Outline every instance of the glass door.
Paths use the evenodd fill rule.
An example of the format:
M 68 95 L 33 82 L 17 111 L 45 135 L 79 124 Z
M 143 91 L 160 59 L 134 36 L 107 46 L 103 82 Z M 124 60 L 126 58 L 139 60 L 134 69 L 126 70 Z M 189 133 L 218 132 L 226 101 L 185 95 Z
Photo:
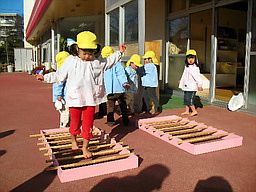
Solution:
M 178 83 L 182 75 L 184 68 L 185 64 L 185 54 L 187 49 L 188 35 L 188 17 L 186 16 L 187 17 L 183 17 L 172 20 L 169 21 L 169 46 L 167 49 L 169 57 L 169 66 L 167 74 L 168 74 L 168 87 L 172 90 L 178 90 Z
M 211 77 L 210 73 L 211 63 L 211 43 L 212 21 L 212 11 L 213 10 L 210 9 L 194 13 L 190 15 L 190 47 L 191 49 L 195 49 L 197 53 L 199 66 L 203 81 L 203 89 L 205 90 L 197 92 L 197 95 L 207 98 L 209 98 L 210 82 Z
M 216 80 L 215 99 L 228 102 L 233 95 L 243 91 L 244 86 L 244 82 L 245 56 L 246 34 L 247 13 L 248 5 L 249 4 L 245 1 L 222 6 L 217 8 L 217 51 L 216 74 Z
M 252 4 L 250 12 L 251 16 L 249 17 L 252 19 L 251 22 L 251 26 L 249 26 L 249 30 L 246 32 L 249 34 L 251 34 L 251 41 L 250 60 L 249 69 L 248 88 L 248 96 L 247 107 L 249 111 L 256 113 L 256 76 L 255 78 L 256 70 L 256 2 L 252 0 L 251 2 Z

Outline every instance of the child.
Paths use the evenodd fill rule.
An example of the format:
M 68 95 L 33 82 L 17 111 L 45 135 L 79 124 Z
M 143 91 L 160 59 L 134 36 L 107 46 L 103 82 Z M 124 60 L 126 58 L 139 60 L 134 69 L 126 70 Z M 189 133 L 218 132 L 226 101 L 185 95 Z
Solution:
M 127 75 L 128 75 L 128 79 L 130 86 L 126 93 L 126 100 L 128 108 L 129 109 L 131 114 L 137 113 L 135 114 L 137 114 L 141 112 L 142 106 L 142 100 L 141 95 L 138 94 L 138 88 L 140 81 L 139 83 L 140 78 L 137 72 L 138 67 L 142 67 L 140 55 L 136 54 L 133 54 L 128 62 L 127 62 L 125 70 Z
M 66 81 L 67 87 L 66 101 L 70 111 L 70 127 L 69 131 L 71 135 L 72 149 L 74 150 L 78 149 L 78 147 L 76 139 L 77 135 L 81 134 L 83 138 L 83 145 L 82 150 L 85 158 L 90 158 L 92 155 L 88 149 L 89 141 L 92 137 L 92 131 L 94 119 L 95 106 L 102 102 L 106 98 L 103 92 L 102 94 L 103 72 L 114 65 L 121 57 L 126 48 L 123 44 L 119 46 L 119 50 L 106 59 L 102 60 L 95 59 L 94 54 L 97 48 L 96 35 L 89 31 L 79 32 L 77 39 L 78 56 L 71 56 L 66 59 L 61 69 L 54 73 L 47 74 L 39 79 L 44 80 L 49 83 Z M 82 123 L 82 132 L 80 128 Z M 81 123 L 81 116 L 83 120 Z
M 95 114 L 95 119 L 100 119 L 104 117 L 106 114 L 107 116 L 107 102 L 102 102 L 104 103 L 100 103 L 98 108 L 98 112 L 96 113 Z M 99 58 L 101 55 L 101 45 L 99 44 L 97 44 L 97 49 L 95 54 L 95 58 Z
M 179 83 L 179 88 L 181 88 L 184 92 L 184 99 L 185 111 L 180 115 L 189 115 L 190 110 L 191 108 L 192 112 L 189 116 L 193 116 L 197 115 L 197 112 L 194 105 L 194 102 L 196 91 L 203 91 L 202 84 L 202 82 L 200 74 L 200 70 L 197 63 L 197 55 L 195 50 L 191 49 L 186 52 L 185 68 L 182 75 L 181 79 Z
M 77 56 L 77 50 L 78 50 L 76 42 L 72 39 L 71 38 L 67 38 L 67 53 L 68 51 L 70 55 Z
M 66 82 L 62 82 L 64 83 L 53 83 L 53 102 L 55 102 L 56 109 L 59 111 L 60 115 L 60 127 L 67 127 L 69 124 L 69 109 L 65 102 L 66 98 Z M 69 53 L 65 51 L 61 51 L 63 52 L 59 52 L 56 56 L 57 70 L 59 70 L 64 62 L 64 61 L 69 55 Z
M 111 126 L 115 123 L 114 116 L 115 102 L 118 101 L 121 111 L 123 124 L 128 126 L 129 120 L 127 114 L 127 107 L 125 99 L 125 90 L 129 88 L 131 86 L 128 84 L 128 80 L 126 75 L 125 70 L 121 62 L 117 62 L 114 67 L 105 71 L 104 76 L 104 83 L 106 91 L 107 97 L 107 124 Z M 102 49 L 102 58 L 105 58 L 113 54 L 113 49 L 109 46 L 107 46 Z
M 161 113 L 161 109 L 156 93 L 156 89 L 158 86 L 158 76 L 157 69 L 155 65 L 156 64 L 158 64 L 155 54 L 153 51 L 148 51 L 144 54 L 143 59 L 144 57 L 144 69 L 145 71 L 142 77 L 141 76 L 142 84 L 143 88 L 144 86 L 145 92 L 145 102 L 147 109 L 147 113 L 150 113 L 150 109 L 151 101 L 153 101 L 155 110 L 155 114 Z

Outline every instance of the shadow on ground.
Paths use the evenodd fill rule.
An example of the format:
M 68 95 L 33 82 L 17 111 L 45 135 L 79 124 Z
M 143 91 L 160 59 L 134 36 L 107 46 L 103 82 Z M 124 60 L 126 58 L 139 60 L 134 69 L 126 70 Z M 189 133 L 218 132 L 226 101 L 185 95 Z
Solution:
M 6 153 L 8 151 L 4 150 L 0 150 L 0 157 Z
M 195 187 L 194 192 L 233 192 L 232 186 L 229 183 L 225 178 L 218 176 L 214 176 L 204 180 L 199 180 Z
M 137 129 L 138 129 L 138 120 L 141 119 L 148 118 L 152 118 L 157 116 L 160 114 L 149 114 L 143 113 L 136 116 L 130 117 L 129 120 L 130 121 L 128 126 L 123 125 L 122 121 L 122 117 L 120 117 L 117 119 L 116 119 L 115 123 L 112 128 L 111 132 L 109 134 L 110 138 L 116 138 L 114 139 L 118 142 L 122 140 L 125 136 L 133 132 Z
M 144 192 L 151 192 L 156 190 L 160 191 L 162 184 L 166 177 L 170 176 L 170 170 L 165 166 L 161 164 L 155 164 L 153 165 L 148 167 L 141 171 L 138 175 L 132 176 L 122 177 L 124 178 L 113 177 L 102 180 L 102 181 L 92 188 L 90 192 L 105 192 L 109 191 L 114 192 L 129 192 L 133 191 Z
M 1 132 L 0 134 L 0 138 L 3 138 L 8 136 L 14 133 L 16 131 L 14 130 L 9 130 L 7 131 Z
M 45 190 L 51 183 L 56 176 L 56 172 L 52 172 L 42 171 L 37 175 L 26 181 L 20 185 L 10 191 L 13 192 L 21 192 L 32 191 L 41 192 L 45 191 Z

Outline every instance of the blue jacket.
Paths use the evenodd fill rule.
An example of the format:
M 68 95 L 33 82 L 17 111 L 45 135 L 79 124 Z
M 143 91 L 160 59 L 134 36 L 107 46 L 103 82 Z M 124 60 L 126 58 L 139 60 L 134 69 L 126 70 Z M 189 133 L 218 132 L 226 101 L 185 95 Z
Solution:
M 56 101 L 58 96 L 62 96 L 62 97 L 65 101 L 66 97 L 66 89 L 67 91 L 66 86 L 66 81 L 62 83 L 53 83 L 52 88 L 52 94 L 53 98 L 52 99 L 54 103 Z
M 145 71 L 145 73 L 141 78 L 142 82 L 142 86 L 145 87 L 158 87 L 158 76 L 157 69 L 155 65 L 156 64 L 150 63 L 148 63 L 143 66 Z
M 138 79 L 139 77 L 136 71 L 137 70 L 135 70 L 130 66 L 129 66 L 125 68 L 126 74 L 127 72 L 128 80 L 128 81 L 131 87 L 127 90 L 127 92 L 134 93 L 136 93 L 138 89 Z
M 128 83 L 127 77 L 125 71 L 125 70 L 121 62 L 117 62 L 113 67 L 105 71 L 104 76 L 104 83 L 106 91 L 106 94 L 123 93 L 125 92 L 125 87 L 124 89 L 123 84 Z

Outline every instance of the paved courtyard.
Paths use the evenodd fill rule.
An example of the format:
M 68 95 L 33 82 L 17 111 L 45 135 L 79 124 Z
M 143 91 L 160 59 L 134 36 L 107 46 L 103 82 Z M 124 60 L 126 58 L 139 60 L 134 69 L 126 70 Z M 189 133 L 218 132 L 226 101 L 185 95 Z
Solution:
M 149 192 L 153 191 L 172 192 L 254 192 L 256 188 L 256 116 L 241 112 L 231 112 L 226 109 L 208 105 L 198 110 L 199 115 L 194 117 L 189 117 L 189 119 L 233 133 L 243 137 L 243 145 L 239 147 L 198 155 L 192 155 L 169 144 L 137 128 L 136 123 L 138 119 L 131 119 L 131 125 L 125 128 L 121 123 L 111 128 L 105 124 L 106 118 L 95 120 L 95 125 L 109 133 L 111 137 L 115 137 L 117 141 L 122 141 L 130 146 L 139 157 L 140 163 L 138 168 L 124 171 L 66 183 L 61 183 L 55 172 L 47 172 L 43 170 L 50 165 L 44 162 L 47 158 L 43 156 L 42 152 L 38 150 L 37 139 L 28 137 L 29 135 L 39 133 L 39 130 L 57 128 L 59 115 L 51 101 L 51 85 L 36 81 L 34 76 L 29 75 L 25 73 L 0 73 L 0 178 L 0 192 L 15 191 L 31 191 L 36 192 L 41 191 L 58 192 L 56 191 L 115 192 Z M 166 109 L 158 116 L 175 115 L 179 115 L 184 109 Z M 142 114 L 139 118 L 144 118 Z

